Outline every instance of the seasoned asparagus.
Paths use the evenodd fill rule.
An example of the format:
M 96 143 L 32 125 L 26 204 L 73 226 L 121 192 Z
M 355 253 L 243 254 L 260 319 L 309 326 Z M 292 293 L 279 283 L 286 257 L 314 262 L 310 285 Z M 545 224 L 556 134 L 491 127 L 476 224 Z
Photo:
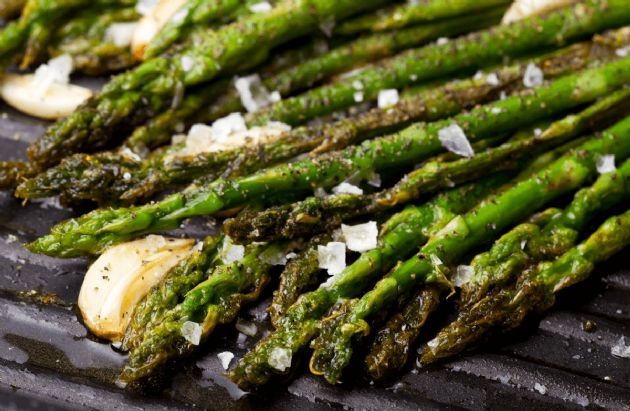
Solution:
M 295 97 L 282 100 L 256 116 L 255 124 L 265 124 L 270 119 L 295 124 L 351 106 L 355 104 L 355 83 L 360 82 L 363 86 L 362 90 L 364 102 L 375 100 L 382 89 L 399 88 L 415 82 L 424 82 L 454 74 L 458 72 L 500 63 L 505 57 L 514 57 L 545 47 L 555 47 L 591 34 L 630 23 L 630 5 L 624 1 L 611 1 L 589 0 L 573 6 L 564 8 L 543 17 L 534 17 L 506 26 L 497 26 L 452 40 L 445 44 L 435 44 L 407 51 L 363 70 L 359 73 L 331 84 L 314 89 Z
M 359 2 L 348 0 L 339 1 L 327 0 L 285 0 L 267 13 L 254 13 L 215 31 L 211 29 L 199 34 L 194 41 L 170 55 L 149 59 L 135 69 L 115 77 L 105 86 L 100 94 L 86 103 L 70 116 L 54 125 L 39 139 L 29 147 L 28 153 L 31 160 L 43 166 L 50 166 L 71 153 L 94 151 L 112 144 L 124 132 L 154 116 L 170 106 L 183 89 L 208 81 L 241 66 L 254 56 L 266 55 L 272 48 L 315 30 L 321 21 L 331 18 L 342 19 L 362 11 L 369 11 L 384 3 L 384 0 L 368 0 Z
M 623 214 L 610 218 L 586 240 L 576 247 L 572 248 L 554 261 L 542 262 L 530 270 L 523 273 L 517 283 L 506 288 L 498 288 L 491 291 L 476 303 L 459 318 L 444 329 L 428 345 L 422 352 L 421 363 L 427 364 L 456 354 L 485 338 L 494 332 L 508 331 L 519 326 L 527 316 L 533 313 L 540 313 L 551 307 L 555 301 L 555 293 L 587 278 L 598 264 L 630 245 L 630 210 Z
M 409 206 L 388 220 L 382 228 L 378 247 L 364 253 L 350 266 L 314 291 L 302 295 L 286 312 L 277 325 L 277 329 L 258 343 L 255 348 L 244 356 L 228 376 L 241 387 L 247 389 L 266 383 L 273 374 L 278 372 L 270 363 L 270 357 L 275 350 L 287 350 L 293 355 L 307 344 L 317 331 L 317 323 L 339 299 L 352 297 L 366 287 L 380 274 L 394 265 L 397 260 L 411 254 L 434 232 L 445 225 L 451 216 L 473 207 L 475 203 L 501 184 L 506 181 L 505 176 L 498 176 L 487 180 L 448 191 L 439 195 L 424 205 L 418 206 Z
M 14 17 L 20 14 L 27 0 L 0 0 L 0 17 L 7 19 Z
M 207 279 L 186 294 L 185 300 L 163 315 L 155 327 L 147 330 L 141 343 L 131 351 L 128 362 L 121 373 L 120 380 L 125 383 L 137 382 L 149 376 L 168 361 L 188 354 L 201 342 L 205 340 L 218 324 L 225 324 L 233 321 L 244 303 L 256 299 L 270 278 L 270 270 L 272 266 L 261 258 L 261 253 L 286 252 L 286 244 L 280 242 L 267 245 L 252 245 L 246 252 L 244 258 L 240 261 L 218 266 Z M 196 341 L 185 333 L 184 328 L 192 322 L 194 327 L 201 327 L 200 340 Z
M 155 287 L 148 294 L 136 307 L 129 324 L 125 332 L 125 336 L 122 342 L 122 350 L 129 350 L 135 348 L 142 339 L 146 329 L 151 329 L 154 325 L 163 315 L 167 311 L 175 307 L 187 293 L 203 280 L 208 275 L 208 271 L 220 262 L 219 249 L 223 240 L 223 236 L 208 236 L 203 242 L 201 248 L 193 251 L 193 253 L 168 272 L 161 282 Z
M 32 251 L 62 257 L 67 257 L 98 253 L 105 247 L 147 232 L 176 228 L 184 219 L 194 216 L 211 214 L 240 206 L 246 202 L 268 196 L 320 187 L 329 188 L 352 175 L 365 175 L 394 167 L 411 166 L 441 151 L 442 146 L 438 137 L 439 131 L 452 123 L 437 122 L 426 125 L 416 124 L 396 134 L 367 141 L 360 145 L 319 156 L 315 158 L 269 168 L 249 176 L 232 179 L 220 179 L 202 186 L 193 185 L 182 192 L 173 194 L 161 201 L 143 206 L 126 208 L 97 210 L 81 217 L 63 222 L 53 227 L 50 234 L 40 238 L 27 246 Z M 555 113 L 595 99 L 612 91 L 630 80 L 630 57 L 619 61 L 559 79 L 547 86 L 538 88 L 523 96 L 515 96 L 477 109 L 454 118 L 465 130 L 469 140 L 475 141 L 523 126 Z
M 434 1 L 410 2 L 404 4 L 391 6 L 376 12 L 354 18 L 340 24 L 336 31 L 340 34 L 355 34 L 367 31 L 383 31 L 403 28 L 414 24 L 423 23 L 469 14 L 475 14 L 490 8 L 498 8 L 504 11 L 505 6 L 510 4 L 511 0 L 432 0 Z
M 32 177 L 36 172 L 28 162 L 13 160 L 15 161 L 0 161 L 0 190 L 6 190 L 14 187 L 24 178 Z
M 399 297 L 414 290 L 417 286 L 427 283 L 445 283 L 449 274 L 448 267 L 457 264 L 464 255 L 475 247 L 493 240 L 497 234 L 510 225 L 524 218 L 560 196 L 574 190 L 590 180 L 597 173 L 596 164 L 598 156 L 611 153 L 621 160 L 630 156 L 630 141 L 627 137 L 630 127 L 630 116 L 605 131 L 602 136 L 593 138 L 528 179 L 517 183 L 514 187 L 499 193 L 494 197 L 483 201 L 467 213 L 454 218 L 422 247 L 420 253 L 399 265 L 376 284 L 374 288 L 360 298 L 346 301 L 340 310 L 321 322 L 319 336 L 310 344 L 314 350 L 310 363 L 311 372 L 321 374 L 331 383 L 339 382 L 343 371 L 349 362 L 353 351 L 353 345 L 361 336 L 369 333 L 368 319 L 376 313 L 387 308 Z
M 354 194 L 342 194 L 323 197 L 311 197 L 295 204 L 282 205 L 265 210 L 246 213 L 225 222 L 224 229 L 232 237 L 239 240 L 264 240 L 282 238 L 291 238 L 313 232 L 331 230 L 343 221 L 359 216 L 387 210 L 397 205 L 417 199 L 423 195 L 444 187 L 474 178 L 497 169 L 516 168 L 529 159 L 530 155 L 545 151 L 583 133 L 594 125 L 626 112 L 630 101 L 630 91 L 622 89 L 579 113 L 565 118 L 554 123 L 539 135 L 534 135 L 529 138 L 506 142 L 498 147 L 489 149 L 472 157 L 450 162 L 429 162 L 408 174 L 404 179 L 391 188 L 370 195 Z M 451 120 L 437 123 L 441 127 L 446 127 Z M 453 122 L 460 124 L 467 124 L 455 117 Z

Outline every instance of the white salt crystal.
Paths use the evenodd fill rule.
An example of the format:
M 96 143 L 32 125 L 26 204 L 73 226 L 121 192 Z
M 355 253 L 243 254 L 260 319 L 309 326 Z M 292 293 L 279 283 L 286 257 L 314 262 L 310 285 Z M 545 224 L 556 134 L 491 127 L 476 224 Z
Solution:
M 329 275 L 333 276 L 343 271 L 346 266 L 346 244 L 342 242 L 329 242 L 326 246 L 318 245 L 318 267 L 322 269 L 326 269 Z
M 189 56 L 185 55 L 181 57 L 180 61 L 182 70 L 186 71 L 190 71 L 193 68 L 194 64 L 194 60 Z
M 271 352 L 269 356 L 268 362 L 270 366 L 279 371 L 283 372 L 289 368 L 290 368 L 292 359 L 292 354 L 291 350 L 285 348 L 279 347 L 274 347 Z
M 250 5 L 250 7 L 249 8 L 251 12 L 256 13 L 266 13 L 272 10 L 272 6 L 269 2 L 265 1 L 257 3 Z
M 235 262 L 241 261 L 244 257 L 245 251 L 245 247 L 242 245 L 237 245 L 232 243 L 230 237 L 226 236 L 224 239 L 223 244 L 220 255 L 222 260 L 224 264 L 229 264 Z
M 238 132 L 243 132 L 247 131 L 245 120 L 241 114 L 237 112 L 238 113 L 232 113 L 222 118 L 217 119 L 212 125 L 211 130 L 212 137 L 217 141 L 221 141 L 228 138 L 231 135 Z
M 468 265 L 458 265 L 455 272 L 453 276 L 453 282 L 456 287 L 461 287 L 469 282 L 475 272 L 474 268 Z
M 523 78 L 523 83 L 526 87 L 530 88 L 540 86 L 544 83 L 544 73 L 539 67 L 532 63 L 529 63 L 525 71 Z
M 237 89 L 241 102 L 248 112 L 256 112 L 272 103 L 270 94 L 262 82 L 261 77 L 257 74 L 244 77 L 240 77 L 235 80 L 235 88 Z
M 347 246 L 349 250 L 360 252 L 368 251 L 377 247 L 378 227 L 376 221 L 370 221 L 363 224 L 359 224 L 351 226 L 343 224 L 340 226 Z
M 255 336 L 257 332 L 257 328 L 256 324 L 253 323 L 242 319 L 243 318 L 238 318 L 235 325 L 235 328 L 242 333 L 246 335 L 251 337 Z
M 394 89 L 387 89 L 379 91 L 378 97 L 378 108 L 384 108 L 392 106 L 398 103 L 399 99 L 399 95 L 398 90 Z
M 611 347 L 611 354 L 616 357 L 626 358 L 630 358 L 630 345 L 626 345 L 625 338 L 625 336 L 622 336 L 615 345 Z
M 436 44 L 439 45 L 444 45 L 448 43 L 449 41 L 450 40 L 446 37 L 441 37 L 437 39 Z
M 377 188 L 382 186 L 381 185 L 382 183 L 380 174 L 376 173 L 377 172 L 372 172 L 369 177 L 367 181 L 367 182 L 370 186 L 377 187 Z
M 613 172 L 616 170 L 615 161 L 615 155 L 600 155 L 597 159 L 596 166 L 598 173 L 603 174 Z
M 547 391 L 547 387 L 537 382 L 534 385 L 534 389 L 542 395 L 545 395 Z
M 486 79 L 486 83 L 492 86 L 498 86 L 500 83 L 500 81 L 496 73 L 491 73 L 487 75 Z
M 189 342 L 194 345 L 199 345 L 202 331 L 201 327 L 198 323 L 187 321 L 182 324 L 180 331 L 182 336 Z
M 230 363 L 234 357 L 234 353 L 227 351 L 219 353 L 218 352 L 217 356 L 224 370 L 228 370 Z
M 353 94 L 353 98 L 356 103 L 359 103 L 363 102 L 364 98 L 364 94 L 362 91 L 358 91 Z
M 159 1 L 160 0 L 138 0 L 136 4 L 136 10 L 140 15 L 145 16 L 150 14 L 156 6 Z
M 36 70 L 33 77 L 33 87 L 36 91 L 37 96 L 40 98 L 46 94 L 51 85 L 55 83 L 62 84 L 68 84 L 70 75 L 73 70 L 73 61 L 71 56 L 67 54 L 63 54 L 50 60 L 46 63 L 39 66 Z
M 630 46 L 626 46 L 618 49 L 616 49 L 615 54 L 619 57 L 626 57 L 630 55 Z
M 355 90 L 363 90 L 364 88 L 364 84 L 359 80 L 354 80 L 352 84 L 352 85 Z
M 447 150 L 464 157 L 470 157 L 474 156 L 474 151 L 464 132 L 460 126 L 454 123 L 446 127 L 445 127 L 438 131 L 438 137 L 442 144 Z
M 333 193 L 336 194 L 349 194 L 362 195 L 364 191 L 360 188 L 356 186 L 346 182 L 343 182 L 338 185 L 332 188 Z
M 136 30 L 138 23 L 134 22 L 121 22 L 119 23 L 112 23 L 106 30 L 104 36 L 104 40 L 109 43 L 111 43 L 119 47 L 126 47 L 130 46 L 133 36 L 135 30 Z

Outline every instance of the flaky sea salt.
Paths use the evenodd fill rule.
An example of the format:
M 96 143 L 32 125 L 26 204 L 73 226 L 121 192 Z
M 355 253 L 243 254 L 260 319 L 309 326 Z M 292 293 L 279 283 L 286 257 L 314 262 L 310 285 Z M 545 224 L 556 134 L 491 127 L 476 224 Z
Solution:
M 256 112 L 272 103 L 270 92 L 267 90 L 258 74 L 254 74 L 249 76 L 237 78 L 234 83 L 240 98 L 241 102 L 248 112 Z
M 342 272 L 346 265 L 346 243 L 333 241 L 325 245 L 318 245 L 318 267 L 322 269 L 326 269 L 329 275 L 333 276 Z
M 158 4 L 159 0 L 138 0 L 136 4 L 136 10 L 140 15 L 145 16 L 150 14 L 156 6 Z
M 614 346 L 611 347 L 611 354 L 616 357 L 626 358 L 630 358 L 630 345 L 626 345 L 625 338 L 625 336 L 622 336 L 617 342 Z
M 544 81 L 544 74 L 541 68 L 532 63 L 529 63 L 526 68 L 523 78 L 523 83 L 526 87 L 530 88 L 537 87 L 542 85 Z
M 289 368 L 290 368 L 292 360 L 292 354 L 291 350 L 285 348 L 279 347 L 274 347 L 271 351 L 269 357 L 268 362 L 270 366 L 279 371 L 283 372 Z
M 356 103 L 360 103 L 364 101 L 364 93 L 361 91 L 357 91 L 353 94 L 353 98 Z
M 104 40 L 109 43 L 111 43 L 119 47 L 127 47 L 131 45 L 132 38 L 135 31 L 139 23 L 133 22 L 120 22 L 118 23 L 112 23 L 106 30 L 104 36 Z
M 332 188 L 333 193 L 336 194 L 349 194 L 362 195 L 364 191 L 360 188 L 352 184 L 345 182 L 343 182 L 338 185 Z
M 254 13 L 265 13 L 269 12 L 273 9 L 272 5 L 268 2 L 267 1 L 263 1 L 263 2 L 256 3 L 249 6 L 250 11 Z
M 180 61 L 182 70 L 186 71 L 190 71 L 193 68 L 194 64 L 194 60 L 189 56 L 185 55 L 181 57 Z
M 377 223 L 374 220 L 366 223 L 349 226 L 350 225 L 341 224 L 341 229 L 348 249 L 359 252 L 367 251 L 377 247 L 378 229 Z
M 226 139 L 231 135 L 235 133 L 247 131 L 247 127 L 245 121 L 243 117 L 240 113 L 236 112 L 237 113 L 232 113 L 222 118 L 217 119 L 211 126 L 211 134 L 214 139 L 220 141 Z
M 234 357 L 234 353 L 227 351 L 219 353 L 218 352 L 217 356 L 224 370 L 228 369 L 231 362 Z
M 447 150 L 464 157 L 470 157 L 474 156 L 474 151 L 461 127 L 457 124 L 454 123 L 438 131 L 438 137 L 442 144 Z
M 496 73 L 491 73 L 486 76 L 486 83 L 492 86 L 497 86 L 501 83 L 500 82 L 499 78 Z
M 244 257 L 245 251 L 245 247 L 242 245 L 237 245 L 232 243 L 230 237 L 226 236 L 224 239 L 220 254 L 222 259 L 223 263 L 228 264 L 235 262 L 241 261 Z
M 439 45 L 444 45 L 448 43 L 449 41 L 450 40 L 446 37 L 441 37 L 437 39 L 436 44 Z
M 71 56 L 67 54 L 63 54 L 50 60 L 46 63 L 39 66 L 36 70 L 33 77 L 33 87 L 39 99 L 47 93 L 51 85 L 55 83 L 60 84 L 68 84 L 73 68 L 73 60 Z
M 180 331 L 185 340 L 189 342 L 194 345 L 199 345 L 202 331 L 201 327 L 198 323 L 187 321 L 182 324 Z
M 598 173 L 603 174 L 613 172 L 616 170 L 615 161 L 615 156 L 611 154 L 607 155 L 599 155 L 596 162 L 596 166 Z
M 626 47 L 619 48 L 615 50 L 615 54 L 619 57 L 626 57 L 630 55 L 630 46 L 624 46 Z
M 474 274 L 475 273 L 474 268 L 468 265 L 458 265 L 452 279 L 453 283 L 456 287 L 461 287 L 469 282 Z
M 250 337 L 252 337 L 256 335 L 258 330 L 256 324 L 253 323 L 242 319 L 243 318 L 238 318 L 235 325 L 235 328 L 242 333 Z
M 398 90 L 394 89 L 387 89 L 379 91 L 378 97 L 378 108 L 384 108 L 392 106 L 399 102 L 399 94 Z
M 545 395 L 547 392 L 547 387 L 537 382 L 534 385 L 534 390 L 535 390 L 542 395 Z

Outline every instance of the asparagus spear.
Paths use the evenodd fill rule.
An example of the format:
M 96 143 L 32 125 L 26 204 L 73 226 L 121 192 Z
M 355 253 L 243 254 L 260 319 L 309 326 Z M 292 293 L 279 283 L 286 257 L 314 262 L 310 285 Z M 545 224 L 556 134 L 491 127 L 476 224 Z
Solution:
M 476 303 L 458 319 L 442 330 L 434 340 L 430 341 L 421 356 L 421 362 L 425 364 L 431 363 L 439 359 L 451 356 L 478 342 L 493 332 L 506 331 L 518 327 L 529 314 L 542 312 L 551 307 L 555 300 L 555 293 L 587 278 L 591 273 L 597 264 L 604 261 L 630 244 L 630 210 L 621 215 L 611 217 L 586 240 L 577 246 L 569 250 L 553 262 L 542 262 L 529 271 L 524 272 L 518 282 L 509 287 L 495 289 Z
M 169 55 L 149 59 L 136 68 L 114 78 L 105 86 L 100 94 L 89 101 L 67 118 L 57 123 L 29 148 L 29 158 L 42 166 L 49 166 L 71 153 L 90 151 L 105 147 L 119 135 L 119 131 L 124 131 L 147 120 L 173 103 L 173 98 L 177 99 L 177 91 L 208 81 L 241 66 L 253 56 L 266 55 L 270 49 L 315 30 L 321 21 L 331 18 L 342 19 L 358 12 L 371 10 L 382 4 L 385 0 L 368 0 L 359 2 L 348 0 L 339 1 L 327 0 L 296 1 L 285 0 L 267 13 L 255 13 L 216 30 L 209 29 L 197 36 L 194 41 Z
M 28 162 L 13 160 L 15 161 L 0 161 L 0 190 L 5 190 L 10 189 L 16 186 L 22 178 L 33 177 L 35 172 Z
M 291 238 L 312 232 L 331 230 L 343 221 L 359 216 L 387 210 L 399 204 L 415 200 L 423 195 L 456 183 L 469 180 L 497 169 L 517 168 L 533 154 L 542 152 L 559 145 L 591 128 L 594 124 L 601 123 L 608 119 L 616 117 L 619 112 L 626 112 L 629 103 L 630 91 L 623 89 L 596 103 L 579 113 L 560 120 L 548 127 L 544 133 L 523 139 L 509 141 L 495 148 L 491 148 L 472 157 L 449 162 L 429 162 L 410 173 L 394 187 L 370 195 L 352 194 L 342 194 L 324 197 L 311 197 L 295 204 L 282 205 L 265 210 L 242 214 L 236 218 L 226 221 L 223 228 L 232 237 L 240 241 L 285 238 Z M 449 121 L 439 123 L 443 128 Z M 455 123 L 463 124 L 456 116 Z
M 240 206 L 246 202 L 272 195 L 303 190 L 318 186 L 328 188 L 353 175 L 412 165 L 443 150 L 437 133 L 451 122 L 436 122 L 428 125 L 416 124 L 394 135 L 367 141 L 360 145 L 319 156 L 315 158 L 269 168 L 249 176 L 227 180 L 221 179 L 202 186 L 193 185 L 156 203 L 137 207 L 96 210 L 77 219 L 68 220 L 53 227 L 50 233 L 27 246 L 31 251 L 63 257 L 68 257 L 96 253 L 108 246 L 147 232 L 176 228 L 184 219 L 194 216 L 210 214 Z M 512 97 L 458 116 L 453 119 L 464 128 L 470 140 L 475 141 L 517 128 L 552 114 L 592 100 L 611 91 L 630 80 L 630 57 L 601 67 L 559 79 L 548 86 L 537 88 L 527 95 Z
M 353 351 L 353 345 L 361 336 L 369 333 L 368 319 L 376 313 L 385 309 L 403 295 L 412 291 L 415 287 L 427 283 L 443 283 L 448 275 L 448 267 L 456 264 L 464 255 L 475 247 L 491 240 L 506 227 L 526 217 L 548 203 L 581 186 L 596 174 L 596 162 L 599 155 L 609 153 L 616 155 L 620 160 L 630 156 L 630 140 L 626 137 L 630 129 L 630 116 L 605 131 L 602 137 L 595 137 L 526 180 L 517 183 L 514 187 L 499 193 L 493 198 L 483 201 L 469 212 L 454 218 L 422 247 L 420 253 L 401 264 L 377 283 L 373 289 L 360 298 L 346 301 L 340 310 L 321 322 L 319 336 L 310 344 L 314 350 L 310 363 L 311 371 L 316 374 L 322 374 L 330 384 L 339 382 L 343 370 L 349 362 Z
M 122 342 L 122 350 L 128 350 L 135 348 L 142 339 L 146 329 L 151 329 L 165 312 L 175 307 L 187 293 L 204 279 L 210 269 L 220 262 L 219 249 L 223 240 L 223 236 L 209 236 L 205 238 L 200 249 L 195 249 L 193 253 L 168 272 L 158 285 L 153 288 L 135 308 L 130 322 L 125 332 L 125 336 Z
M 149 376 L 168 361 L 188 354 L 201 342 L 205 340 L 218 324 L 225 324 L 233 321 L 243 304 L 256 299 L 265 285 L 269 281 L 271 265 L 260 258 L 263 252 L 268 253 L 285 252 L 287 244 L 279 242 L 268 245 L 255 245 L 250 247 L 241 261 L 218 266 L 208 278 L 186 294 L 185 300 L 163 315 L 153 328 L 147 330 L 141 343 L 131 351 L 128 362 L 122 372 L 120 378 L 123 383 L 138 382 Z M 200 341 L 192 341 L 184 335 L 183 328 L 190 322 L 196 323 L 201 329 Z
M 510 4 L 511 0 L 431 0 L 433 1 L 412 2 L 394 5 L 376 12 L 354 18 L 340 24 L 335 33 L 350 35 L 368 31 L 376 32 L 403 28 L 414 24 L 423 23 L 469 14 L 475 14 L 486 9 L 506 6 Z
M 424 82 L 466 70 L 500 63 L 504 58 L 516 56 L 545 47 L 554 47 L 596 32 L 630 23 L 628 2 L 589 0 L 570 7 L 566 7 L 543 17 L 534 17 L 506 26 L 498 26 L 455 39 L 445 44 L 435 44 L 407 51 L 363 70 L 357 74 L 334 83 L 311 90 L 298 96 L 282 100 L 256 116 L 256 124 L 263 124 L 269 120 L 275 120 L 295 124 L 354 105 L 355 83 L 362 82 L 364 102 L 374 100 L 382 89 L 399 88 L 414 82 Z
M 272 325 L 277 326 L 289 307 L 309 288 L 317 284 L 321 270 L 318 265 L 318 245 L 324 245 L 332 240 L 332 236 L 324 234 L 313 237 L 299 254 L 289 261 L 280 276 L 280 281 L 278 287 L 273 294 L 273 299 L 268 309 L 270 316 Z
M 382 272 L 393 266 L 397 260 L 413 253 L 417 246 L 425 241 L 428 236 L 446 224 L 451 216 L 473 207 L 475 203 L 505 181 L 505 176 L 498 176 L 445 192 L 421 206 L 409 206 L 388 220 L 381 229 L 378 248 L 363 253 L 352 265 L 345 268 L 343 272 L 333 277 L 314 291 L 302 295 L 286 312 L 277 325 L 277 329 L 258 343 L 255 348 L 244 356 L 228 376 L 240 386 L 245 389 L 264 384 L 273 374 L 278 372 L 270 363 L 270 357 L 276 350 L 287 350 L 292 354 L 297 353 L 317 333 L 317 323 L 340 298 L 347 298 L 357 294 Z
M 440 335 L 446 335 L 443 341 L 455 341 L 449 334 L 454 328 L 459 331 L 460 321 L 466 321 L 470 310 L 474 310 L 474 304 L 489 294 L 499 290 L 518 273 L 542 261 L 551 261 L 574 246 L 579 235 L 595 216 L 630 197 L 630 160 L 626 162 L 617 172 L 602 175 L 593 185 L 578 192 L 569 206 L 563 211 L 553 208 L 534 216 L 528 222 L 518 225 L 496 241 L 490 250 L 476 256 L 468 269 L 473 272 L 469 280 L 463 284 L 460 302 L 460 315 L 453 325 L 446 328 Z M 397 370 L 405 364 L 409 354 L 408 350 L 418 336 L 426 317 L 435 306 L 431 303 L 422 305 L 413 298 L 411 304 L 404 309 L 403 313 L 392 318 L 386 327 L 377 334 L 377 338 L 366 360 L 367 369 L 373 377 L 380 378 Z M 437 348 L 447 353 L 449 348 Z M 457 343 L 460 347 L 464 348 L 465 343 Z

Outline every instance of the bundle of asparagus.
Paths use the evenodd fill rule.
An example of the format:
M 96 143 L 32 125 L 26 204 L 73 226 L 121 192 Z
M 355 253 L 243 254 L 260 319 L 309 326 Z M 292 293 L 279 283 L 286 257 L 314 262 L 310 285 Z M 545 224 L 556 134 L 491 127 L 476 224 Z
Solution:
M 340 382 L 357 346 L 379 325 L 363 363 L 373 379 L 391 375 L 404 366 L 428 318 L 457 287 L 461 289 L 457 319 L 429 342 L 421 357 L 424 364 L 459 353 L 496 331 L 514 329 L 530 312 L 540 312 L 552 306 L 554 293 L 588 276 L 595 265 L 630 243 L 627 213 L 610 219 L 592 234 L 591 222 L 601 221 L 630 195 L 630 30 L 630 3 L 620 0 L 586 0 L 505 25 L 495 25 L 510 2 L 503 0 L 461 1 L 431 0 L 391 6 L 384 1 L 281 0 L 277 2 L 224 1 L 186 1 L 142 52 L 144 61 L 136 68 L 113 78 L 98 94 L 65 119 L 56 123 L 29 149 L 30 163 L 10 162 L 0 166 L 0 186 L 18 186 L 16 194 L 25 199 L 58 195 L 69 204 L 88 200 L 112 206 L 57 224 L 49 233 L 26 246 L 32 251 L 58 257 L 123 255 L 129 239 L 178 228 L 187 218 L 202 216 L 227 217 L 220 234 L 209 236 L 186 252 L 148 285 L 139 268 L 133 290 L 112 290 L 108 306 L 115 306 L 135 291 L 135 305 L 120 312 L 131 312 L 119 346 L 130 354 L 120 382 L 138 387 L 174 360 L 190 355 L 221 324 L 232 322 L 246 303 L 258 299 L 277 273 L 280 279 L 269 310 L 274 328 L 228 372 L 231 380 L 250 390 L 287 371 L 308 344 L 313 350 L 309 369 L 332 383 Z M 112 21 L 135 18 L 135 3 L 101 1 L 110 11 L 101 15 L 76 0 L 51 5 L 33 2 L 0 36 L 0 47 L 8 60 L 24 45 L 26 63 L 43 51 L 84 56 L 84 72 L 101 66 L 112 70 L 131 63 L 131 53 L 116 60 L 97 40 L 81 43 L 77 34 L 89 26 L 95 40 Z M 324 51 L 319 40 L 295 47 L 303 38 L 321 30 L 328 36 Z M 157 201 L 136 205 L 172 188 L 179 190 Z M 42 27 L 61 27 L 51 42 Z M 360 253 L 346 266 L 346 249 Z M 194 124 L 186 136 L 170 137 Z M 383 325 L 376 313 L 391 315 Z M 481 250 L 467 266 L 464 258 Z M 168 239 L 159 252 L 168 256 Z

